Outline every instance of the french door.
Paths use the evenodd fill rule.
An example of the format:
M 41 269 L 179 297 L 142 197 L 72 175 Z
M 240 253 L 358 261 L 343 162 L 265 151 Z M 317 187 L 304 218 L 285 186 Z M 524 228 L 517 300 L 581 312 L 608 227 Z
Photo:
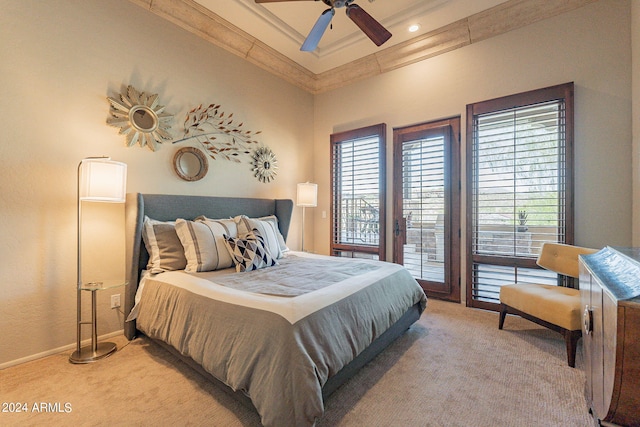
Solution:
M 407 268 L 429 296 L 460 302 L 460 127 L 460 117 L 394 129 L 393 224 L 393 260 Z

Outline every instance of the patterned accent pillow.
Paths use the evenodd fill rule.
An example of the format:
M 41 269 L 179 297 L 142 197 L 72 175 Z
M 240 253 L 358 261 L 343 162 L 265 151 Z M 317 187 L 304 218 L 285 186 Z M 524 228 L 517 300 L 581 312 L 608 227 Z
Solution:
M 234 220 L 221 220 L 199 219 L 195 221 L 190 221 L 182 219 L 176 219 L 176 232 L 184 248 L 186 263 L 185 272 L 195 272 L 212 271 L 232 267 L 234 263 L 225 245 L 224 235 L 233 236 L 237 236 L 237 228 Z
M 238 228 L 238 235 L 242 236 L 242 235 L 250 233 L 252 230 L 257 229 L 259 234 L 264 238 L 265 245 L 274 258 L 278 259 L 283 257 L 283 252 L 288 250 L 278 227 L 277 217 L 275 215 L 257 218 L 250 218 L 245 215 L 235 216 L 234 220 L 237 224 Z
M 226 246 L 235 263 L 237 272 L 250 271 L 271 266 L 278 265 L 277 261 L 272 257 L 265 245 L 263 237 L 259 233 L 256 228 L 252 232 L 248 233 L 241 238 L 237 238 L 224 235 Z
M 158 221 L 145 216 L 143 225 L 142 236 L 145 246 L 149 255 L 149 260 L 146 268 L 151 273 L 156 274 L 166 271 L 181 270 L 185 268 L 187 263 L 184 252 L 184 249 L 176 232 L 174 221 Z

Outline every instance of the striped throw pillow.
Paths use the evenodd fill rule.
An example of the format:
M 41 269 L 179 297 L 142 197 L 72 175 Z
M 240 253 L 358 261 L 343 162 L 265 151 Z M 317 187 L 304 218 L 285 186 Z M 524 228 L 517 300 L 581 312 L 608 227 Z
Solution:
M 250 218 L 245 215 L 241 215 L 234 218 L 238 228 L 238 235 L 242 236 L 249 233 L 253 230 L 257 230 L 264 240 L 264 244 L 274 258 L 278 259 L 283 256 L 283 251 L 288 250 L 284 242 L 284 240 L 278 228 L 277 217 L 272 216 L 257 218 Z
M 183 246 L 186 259 L 185 272 L 195 272 L 212 271 L 232 267 L 234 263 L 224 243 L 224 235 L 237 237 L 237 227 L 234 221 L 229 219 L 216 220 L 206 219 L 200 219 L 195 221 L 191 221 L 182 219 L 176 219 L 176 231 Z

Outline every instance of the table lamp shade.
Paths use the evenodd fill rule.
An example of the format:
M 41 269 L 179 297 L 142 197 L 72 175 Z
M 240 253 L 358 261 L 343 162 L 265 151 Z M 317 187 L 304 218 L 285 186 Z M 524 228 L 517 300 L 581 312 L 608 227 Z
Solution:
M 124 163 L 113 161 L 108 158 L 88 158 L 81 161 L 79 184 L 79 196 L 80 200 L 87 201 L 121 203 L 125 202 L 126 192 L 126 183 L 127 165 Z
M 317 184 L 313 183 L 306 182 L 297 184 L 297 206 L 306 207 L 317 207 Z

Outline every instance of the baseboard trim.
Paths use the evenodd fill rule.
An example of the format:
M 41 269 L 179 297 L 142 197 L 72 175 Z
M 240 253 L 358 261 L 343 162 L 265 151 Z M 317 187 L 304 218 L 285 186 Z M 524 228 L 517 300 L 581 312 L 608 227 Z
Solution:
M 6 362 L 0 364 L 0 370 L 32 361 L 36 360 L 56 354 L 72 350 L 76 348 L 76 344 L 75 343 L 64 346 L 56 348 L 32 355 Z M 99 342 L 112 337 L 124 335 L 124 330 L 122 329 L 98 337 Z M 92 342 L 90 339 L 86 339 L 81 342 L 82 346 L 88 345 Z

